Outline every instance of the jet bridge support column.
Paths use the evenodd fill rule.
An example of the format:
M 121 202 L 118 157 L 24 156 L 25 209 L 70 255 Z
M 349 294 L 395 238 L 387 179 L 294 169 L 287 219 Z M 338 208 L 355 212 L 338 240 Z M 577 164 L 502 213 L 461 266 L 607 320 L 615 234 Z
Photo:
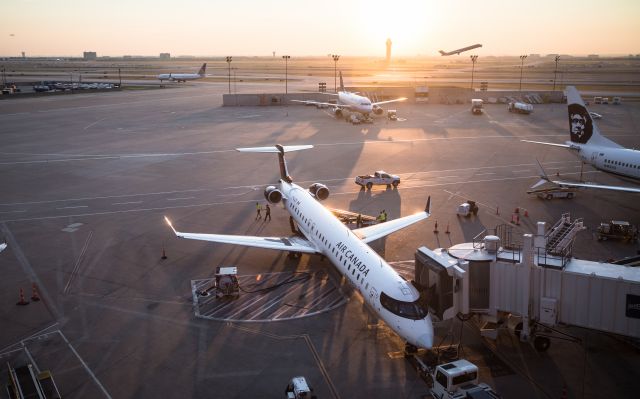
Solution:
M 525 234 L 523 237 L 523 252 L 522 267 L 524 268 L 522 276 L 524 280 L 521 285 L 522 291 L 520 294 L 522 301 L 520 302 L 522 308 L 519 310 L 522 316 L 522 321 L 523 327 L 520 336 L 520 340 L 524 342 L 528 341 L 531 333 L 530 328 L 530 311 L 532 306 L 531 299 L 532 269 L 534 265 L 534 237 L 530 234 Z

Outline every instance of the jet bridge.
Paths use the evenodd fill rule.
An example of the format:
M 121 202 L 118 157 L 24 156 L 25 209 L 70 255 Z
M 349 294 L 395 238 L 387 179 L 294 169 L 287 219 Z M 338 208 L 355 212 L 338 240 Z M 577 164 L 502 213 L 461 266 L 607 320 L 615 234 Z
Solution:
M 572 244 L 576 234 L 583 229 L 581 220 L 571 220 L 570 215 L 566 214 L 547 232 L 545 222 L 538 222 L 537 234 L 524 234 L 519 243 L 508 228 L 497 228 L 493 234 L 482 233 L 471 242 L 433 250 L 423 247 L 419 248 L 415 255 L 416 282 L 427 289 L 433 319 L 448 320 L 457 315 L 464 317 L 474 314 L 479 315 L 487 322 L 483 330 L 486 336 L 497 337 L 497 322 L 511 315 L 522 317 L 522 330 L 518 332 L 522 341 L 534 338 L 537 349 L 540 330 L 560 325 L 573 325 L 640 339 L 640 268 L 574 259 L 571 253 Z M 548 338 L 542 346 L 542 351 L 548 347 Z M 503 239 L 509 239 L 508 245 L 502 245 Z

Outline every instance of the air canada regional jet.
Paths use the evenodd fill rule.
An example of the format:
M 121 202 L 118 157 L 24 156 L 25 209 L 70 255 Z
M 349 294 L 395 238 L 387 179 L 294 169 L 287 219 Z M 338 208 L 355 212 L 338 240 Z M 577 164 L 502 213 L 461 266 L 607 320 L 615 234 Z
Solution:
M 625 148 L 603 136 L 587 109 L 576 88 L 569 85 L 566 90 L 568 109 L 570 140 L 562 144 L 523 140 L 521 141 L 567 148 L 585 163 L 589 164 L 602 171 L 628 178 L 640 182 L 640 151 L 631 149 Z M 640 187 L 617 186 L 550 180 L 541 169 L 541 178 L 561 186 L 603 189 L 627 192 L 640 193 Z
M 188 80 L 194 80 L 204 78 L 206 69 L 206 62 L 201 67 L 197 73 L 174 73 L 162 74 L 158 75 L 158 79 L 162 82 L 164 80 L 174 81 L 178 82 L 185 82 Z
M 329 189 L 321 183 L 314 183 L 307 190 L 295 184 L 287 171 L 285 152 L 304 150 L 314 147 L 310 145 L 287 146 L 277 145 L 272 147 L 237 148 L 239 152 L 262 153 L 277 153 L 279 159 L 280 175 L 279 186 L 267 186 L 263 194 L 269 203 L 274 204 L 281 202 L 297 224 L 300 234 L 287 237 L 262 237 L 178 232 L 172 225 L 168 218 L 164 218 L 176 235 L 181 238 L 199 240 L 292 252 L 323 255 L 331 261 L 342 275 L 356 288 L 375 313 L 409 345 L 421 348 L 431 348 L 433 343 L 433 327 L 424 290 L 420 293 L 413 283 L 405 280 L 381 257 L 366 244 L 429 217 L 430 213 L 430 197 L 424 211 L 387 222 L 353 230 L 349 229 L 319 202 L 329 197 Z

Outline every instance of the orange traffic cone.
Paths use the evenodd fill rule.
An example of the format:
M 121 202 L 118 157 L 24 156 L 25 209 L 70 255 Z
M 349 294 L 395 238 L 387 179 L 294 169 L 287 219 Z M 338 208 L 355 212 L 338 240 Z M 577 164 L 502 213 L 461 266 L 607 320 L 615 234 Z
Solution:
M 37 288 L 35 283 L 32 283 L 32 293 L 31 300 L 35 302 L 40 301 L 40 298 L 38 293 Z
M 436 235 L 438 232 L 438 224 L 436 219 L 434 229 L 433 231 Z
M 445 233 L 448 234 L 450 234 L 449 226 L 449 222 L 448 221 Z
M 20 288 L 19 293 L 19 301 L 15 304 L 21 306 L 27 305 L 30 303 L 24 299 L 24 292 L 22 288 Z
M 514 211 L 514 213 L 518 214 L 519 213 L 519 209 L 517 206 Z
M 161 259 L 163 260 L 167 259 L 167 258 L 164 246 L 163 246 L 162 250 L 162 254 Z

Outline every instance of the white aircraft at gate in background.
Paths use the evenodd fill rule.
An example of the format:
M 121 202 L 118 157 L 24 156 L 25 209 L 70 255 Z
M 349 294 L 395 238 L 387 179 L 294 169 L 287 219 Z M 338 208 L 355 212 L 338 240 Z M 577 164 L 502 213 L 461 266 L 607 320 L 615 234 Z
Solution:
M 626 148 L 602 136 L 598 128 L 587 109 L 576 88 L 569 85 L 566 90 L 568 109 L 570 140 L 563 144 L 523 140 L 525 142 L 561 147 L 571 150 L 581 161 L 605 172 L 614 174 L 635 180 L 640 182 L 640 151 Z M 636 193 L 640 193 L 640 187 L 616 186 L 603 185 L 591 183 L 582 183 L 552 180 L 548 178 L 540 166 L 541 179 L 566 187 L 594 188 Z
M 185 82 L 188 80 L 195 80 L 200 79 L 205 77 L 206 63 L 204 63 L 201 67 L 197 73 L 175 73 L 161 74 L 157 77 L 161 82 L 164 80 L 180 82 Z
M 482 44 L 475 44 L 470 46 L 455 50 L 448 52 L 442 51 L 444 50 L 439 50 L 439 53 L 443 56 L 458 55 L 462 52 L 468 51 L 477 48 L 482 47 Z
M 380 116 L 384 111 L 379 105 L 390 103 L 404 101 L 408 99 L 405 97 L 383 101 L 373 102 L 368 98 L 353 92 L 346 91 L 343 82 L 342 74 L 340 71 L 340 86 L 337 94 L 329 93 L 322 93 L 324 94 L 337 96 L 337 103 L 321 102 L 309 100 L 290 100 L 290 101 L 313 105 L 330 107 L 336 117 L 341 117 L 345 111 L 355 112 L 363 115 L 367 117 L 372 113 Z
M 271 147 L 239 148 L 238 151 L 256 153 L 278 153 L 280 169 L 279 187 L 267 186 L 263 194 L 269 203 L 274 204 L 281 202 L 296 223 L 300 234 L 287 237 L 267 237 L 190 233 L 176 231 L 168 218 L 164 217 L 176 235 L 181 238 L 199 240 L 292 252 L 324 255 L 335 265 L 338 270 L 360 293 L 365 301 L 380 318 L 410 345 L 422 348 L 432 348 L 434 334 L 425 291 L 420 292 L 412 283 L 405 280 L 381 257 L 366 244 L 413 224 L 430 216 L 430 197 L 424 211 L 398 219 L 354 230 L 350 230 L 319 202 L 329 196 L 329 189 L 321 183 L 314 183 L 307 190 L 295 184 L 289 175 L 284 155 L 287 152 L 309 149 L 312 145 L 285 146 L 278 145 Z

